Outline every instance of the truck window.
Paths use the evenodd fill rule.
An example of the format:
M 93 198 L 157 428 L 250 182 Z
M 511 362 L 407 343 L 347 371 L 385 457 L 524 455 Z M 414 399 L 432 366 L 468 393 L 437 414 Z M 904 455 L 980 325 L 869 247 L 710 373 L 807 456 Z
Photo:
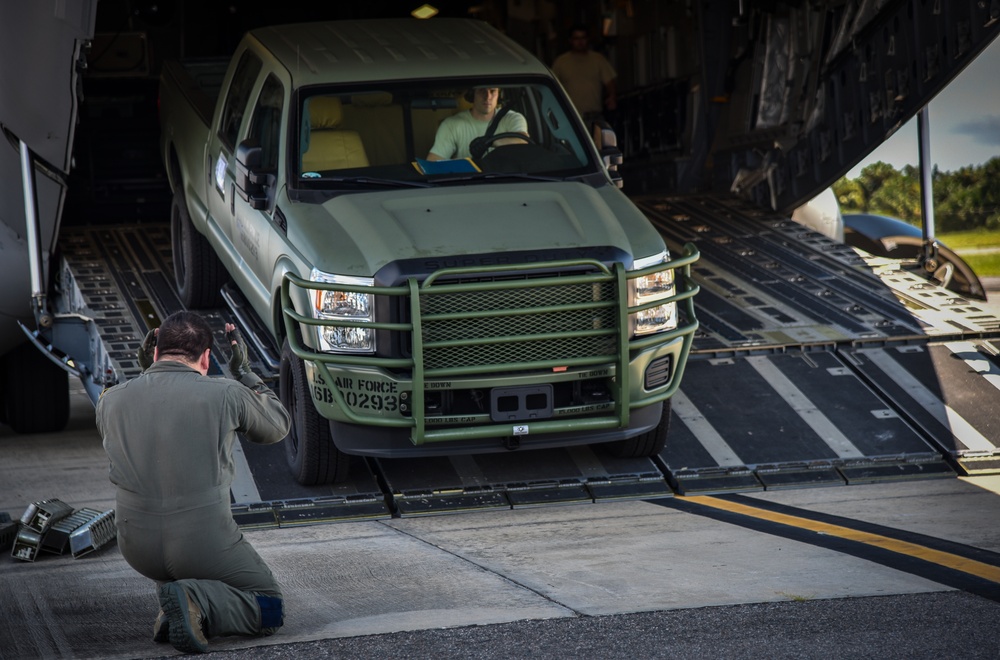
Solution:
M 352 181 L 347 189 L 341 184 L 347 176 L 361 176 L 391 180 L 455 180 L 454 173 L 470 170 L 570 177 L 598 171 L 587 144 L 591 139 L 572 118 L 571 107 L 549 80 L 504 78 L 493 81 L 444 78 L 355 87 L 318 86 L 304 89 L 296 101 L 296 137 L 291 138 L 298 147 L 298 163 L 293 164 L 293 179 L 305 188 L 356 190 L 360 184 Z M 495 86 L 500 90 L 498 107 L 506 107 L 509 120 L 505 125 L 519 128 L 493 128 L 498 140 L 486 142 L 472 167 L 459 163 L 422 169 L 443 122 L 471 112 L 470 91 L 476 86 Z M 464 159 L 474 135 L 466 135 L 466 127 L 462 121 L 451 121 L 464 147 L 450 158 Z M 528 140 L 512 138 L 514 132 L 526 135 Z M 480 122 L 483 135 L 489 122 Z
M 271 73 L 265 81 L 253 111 L 247 137 L 256 140 L 262 149 L 262 167 L 267 170 L 276 170 L 278 163 L 278 155 L 280 147 L 281 116 L 282 112 L 284 93 L 283 84 Z
M 224 146 L 233 151 L 235 147 L 239 129 L 251 91 L 262 67 L 262 62 L 256 55 L 249 51 L 245 51 L 241 57 L 233 76 L 226 98 L 220 123 L 219 136 Z

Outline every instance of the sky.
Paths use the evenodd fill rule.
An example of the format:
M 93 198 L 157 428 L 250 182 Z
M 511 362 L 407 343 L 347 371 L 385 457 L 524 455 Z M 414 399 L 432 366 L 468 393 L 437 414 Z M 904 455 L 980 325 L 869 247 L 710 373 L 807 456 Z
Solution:
M 927 113 L 930 136 L 930 157 L 940 171 L 954 171 L 965 166 L 982 164 L 994 157 L 1000 156 L 1000 51 L 1000 38 L 997 38 L 949 85 L 930 102 Z M 865 166 L 880 161 L 888 163 L 899 169 L 908 164 L 917 166 L 919 162 L 918 141 L 918 119 L 914 117 L 847 174 L 848 178 L 856 178 Z

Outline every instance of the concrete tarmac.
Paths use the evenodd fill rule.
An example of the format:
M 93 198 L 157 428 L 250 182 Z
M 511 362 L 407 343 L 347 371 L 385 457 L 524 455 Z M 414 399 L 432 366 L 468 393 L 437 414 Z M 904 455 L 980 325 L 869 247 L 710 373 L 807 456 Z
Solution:
M 273 638 L 213 638 L 210 648 L 215 657 L 452 658 L 547 657 L 639 658 L 846 657 L 1000 657 L 1000 602 L 988 590 L 985 596 L 944 575 L 920 570 L 929 560 L 905 556 L 886 563 L 880 548 L 869 557 L 850 552 L 849 545 L 823 542 L 837 532 L 783 534 L 768 520 L 761 529 L 673 505 L 696 497 L 661 501 L 621 501 L 328 524 L 248 531 L 247 536 L 281 580 L 286 596 L 286 626 Z M 130 569 L 113 543 L 81 558 L 43 553 L 32 563 L 0 556 L 0 658 L 131 658 L 177 656 L 171 645 L 154 645 L 150 630 L 158 607 L 152 583 Z M 818 520 L 866 523 L 868 531 L 896 530 L 925 545 L 940 539 L 947 551 L 971 553 L 987 576 L 1000 548 L 1000 477 L 975 477 L 762 492 L 746 495 L 739 502 L 813 514 Z M 113 509 L 113 493 L 90 402 L 74 388 L 71 427 L 55 435 L 21 436 L 0 429 L 0 510 L 17 520 L 30 502 L 56 497 L 76 508 Z

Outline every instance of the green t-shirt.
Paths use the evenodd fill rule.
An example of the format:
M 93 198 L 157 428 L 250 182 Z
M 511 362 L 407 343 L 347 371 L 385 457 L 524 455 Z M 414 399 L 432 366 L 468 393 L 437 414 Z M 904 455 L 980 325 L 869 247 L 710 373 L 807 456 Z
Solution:
M 440 125 L 436 134 L 435 141 L 430 150 L 431 153 L 444 159 L 471 158 L 469 147 L 472 140 L 485 135 L 491 121 L 482 121 L 473 117 L 470 111 L 462 111 L 443 120 Z M 494 134 L 511 132 L 528 134 L 527 123 L 523 115 L 510 110 L 499 122 Z

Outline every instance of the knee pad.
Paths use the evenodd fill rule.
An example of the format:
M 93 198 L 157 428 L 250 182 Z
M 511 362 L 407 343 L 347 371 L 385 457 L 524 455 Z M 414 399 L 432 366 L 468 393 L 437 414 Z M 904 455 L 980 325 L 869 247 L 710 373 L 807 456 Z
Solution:
M 257 594 L 256 597 L 260 611 L 260 626 L 262 630 L 273 629 L 283 626 L 283 598 L 267 596 Z

